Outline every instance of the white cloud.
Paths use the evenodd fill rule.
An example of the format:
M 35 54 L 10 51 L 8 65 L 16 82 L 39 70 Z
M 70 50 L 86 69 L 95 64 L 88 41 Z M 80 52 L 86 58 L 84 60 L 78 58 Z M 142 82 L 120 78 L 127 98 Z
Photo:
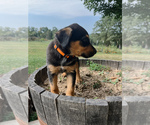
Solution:
M 27 15 L 28 13 L 28 1 L 26 0 L 0 0 L 0 14 L 5 14 L 20 15 Z
M 4 14 L 21 15 L 33 14 L 40 15 L 54 15 L 59 16 L 65 18 L 72 18 L 82 16 L 92 16 L 93 14 L 93 12 L 91 12 L 83 6 L 83 1 L 79 0 L 0 0 L 0 14 Z
M 66 18 L 71 18 L 81 16 L 89 16 L 93 15 L 93 13 L 88 11 L 84 6 L 83 3 L 83 1 L 79 0 L 30 0 L 29 3 L 29 13 L 33 14 L 42 15 L 55 15 L 60 16 Z

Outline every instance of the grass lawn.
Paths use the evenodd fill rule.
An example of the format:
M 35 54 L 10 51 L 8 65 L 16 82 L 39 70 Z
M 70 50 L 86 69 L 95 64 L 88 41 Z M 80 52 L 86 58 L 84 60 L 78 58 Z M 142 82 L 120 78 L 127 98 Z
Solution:
M 150 54 L 143 54 L 142 53 L 138 54 L 134 53 L 130 54 L 132 53 L 128 54 L 124 54 L 123 52 L 122 57 L 122 59 L 125 60 L 137 60 L 150 61 Z
M 23 66 L 28 64 L 28 42 L 26 41 L 22 42 L 6 41 L 2 41 L 4 42 L 0 42 L 0 75 L 8 72 L 13 69 Z
M 95 55 L 91 58 L 98 59 L 104 60 L 102 59 L 109 60 L 116 60 L 121 61 L 122 59 L 122 54 L 109 54 L 111 53 L 108 54 L 100 52 L 97 52 L 96 55 Z
M 29 50 L 29 57 L 28 55 L 29 59 L 28 61 L 29 67 L 29 71 L 28 69 L 29 74 L 33 73 L 34 71 L 44 65 L 46 65 L 46 51 L 47 47 L 50 42 L 50 41 L 39 42 L 35 41 L 29 41 L 28 45 L 29 49 L 28 52 Z
M 139 46 L 129 46 L 127 47 L 123 47 L 122 52 L 122 59 L 125 60 L 125 59 L 132 60 L 137 60 L 150 61 L 150 49 L 146 49 Z

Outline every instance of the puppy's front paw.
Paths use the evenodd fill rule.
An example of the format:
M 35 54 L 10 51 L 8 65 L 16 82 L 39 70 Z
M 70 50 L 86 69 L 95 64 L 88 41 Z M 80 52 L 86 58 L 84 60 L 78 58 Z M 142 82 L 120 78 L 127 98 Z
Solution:
M 62 74 L 62 77 L 66 77 L 67 75 L 64 71 Z
M 78 84 L 82 82 L 82 79 L 80 78 L 76 78 L 76 83 Z

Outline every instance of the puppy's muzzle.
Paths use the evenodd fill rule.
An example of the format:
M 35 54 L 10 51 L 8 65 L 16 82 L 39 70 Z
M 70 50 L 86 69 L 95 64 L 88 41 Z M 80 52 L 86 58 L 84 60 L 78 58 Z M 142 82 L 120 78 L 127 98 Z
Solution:
M 91 45 L 90 48 L 92 49 L 88 49 L 91 51 L 86 51 L 86 52 L 81 54 L 82 57 L 87 58 L 94 56 L 97 52 L 95 48 Z

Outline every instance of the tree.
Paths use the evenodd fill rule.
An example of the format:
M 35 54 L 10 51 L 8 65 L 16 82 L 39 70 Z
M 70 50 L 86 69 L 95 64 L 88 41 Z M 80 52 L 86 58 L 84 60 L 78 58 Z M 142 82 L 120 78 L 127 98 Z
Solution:
M 52 39 L 52 31 L 50 30 L 49 29 L 46 33 L 46 39 L 48 39 L 48 40 Z
M 55 33 L 58 32 L 58 29 L 55 27 L 52 28 L 52 32 L 53 36 L 52 34 L 52 40 L 55 36 Z
M 96 32 L 92 35 L 93 37 L 95 33 L 97 35 L 97 39 L 96 41 L 100 43 L 104 42 L 104 45 L 108 46 L 112 44 L 116 46 L 121 49 L 122 47 L 122 0 L 83 0 L 84 2 L 85 7 L 91 11 L 93 10 L 95 16 L 98 12 L 98 14 L 102 14 L 102 19 L 96 22 L 94 30 L 96 30 L 93 32 Z
M 35 40 L 36 38 L 37 36 L 38 38 L 38 28 L 32 27 L 28 27 L 28 39 L 31 40 Z
M 94 12 L 94 16 L 96 13 L 103 14 L 103 17 L 108 16 L 114 16 L 114 14 L 116 19 L 121 19 L 122 17 L 122 0 L 82 0 L 84 1 L 83 5 L 84 3 L 85 7 L 91 11 L 92 9 Z
M 46 34 L 48 30 L 48 28 L 46 27 L 41 27 L 39 33 L 40 38 L 46 38 Z
M 26 27 L 22 27 L 18 28 L 19 29 L 15 32 L 16 36 L 16 37 L 21 38 L 27 38 L 28 36 L 28 28 Z
M 94 35 L 95 33 L 97 40 L 95 41 L 98 41 L 102 43 L 107 46 L 112 45 L 112 44 L 116 46 L 118 47 L 116 48 L 122 48 L 122 33 L 121 22 L 119 22 L 116 18 L 115 20 L 115 15 L 113 18 L 108 16 L 104 17 L 100 20 L 95 23 L 94 31 Z
M 129 28 L 125 28 L 123 34 L 124 41 L 125 43 L 130 40 L 130 45 L 136 44 L 143 47 L 144 48 L 150 48 L 150 30 L 149 31 L 150 27 L 150 7 L 149 9 L 150 4 L 149 0 L 129 0 L 129 1 L 123 4 L 123 10 L 124 8 L 123 14 L 125 18 L 123 20 L 124 27 L 125 26 Z
M 143 19 L 144 18 L 148 18 L 146 17 L 150 18 L 150 12 L 149 14 L 150 10 L 150 4 L 149 0 L 128 0 L 128 2 L 123 3 L 123 8 L 124 12 L 123 10 L 123 16 L 133 16 L 131 17 L 138 15 L 139 15 L 139 18 Z

